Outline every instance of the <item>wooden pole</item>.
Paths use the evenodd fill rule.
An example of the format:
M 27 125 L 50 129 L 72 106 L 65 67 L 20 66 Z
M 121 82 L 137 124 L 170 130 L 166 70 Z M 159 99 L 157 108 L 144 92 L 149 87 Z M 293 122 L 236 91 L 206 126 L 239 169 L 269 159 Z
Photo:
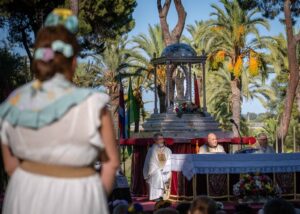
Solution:
M 123 171 L 126 178 L 126 170 L 125 157 L 125 146 L 122 146 L 122 157 L 123 167 Z

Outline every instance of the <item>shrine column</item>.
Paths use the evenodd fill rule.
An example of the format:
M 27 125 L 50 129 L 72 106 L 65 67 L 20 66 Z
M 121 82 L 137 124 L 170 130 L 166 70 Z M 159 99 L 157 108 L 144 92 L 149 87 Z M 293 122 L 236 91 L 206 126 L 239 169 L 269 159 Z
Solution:
M 167 86 L 166 91 L 167 95 L 166 106 L 167 112 L 170 105 L 170 90 L 171 80 L 171 76 L 170 72 L 171 74 L 170 65 L 170 61 L 168 61 L 166 62 L 167 66 L 167 83 L 166 88 Z
M 155 65 L 154 70 L 154 86 L 155 84 L 154 91 L 154 114 L 158 114 L 157 101 L 158 101 L 157 98 L 157 65 Z
M 191 65 L 189 62 L 188 67 L 188 71 L 189 85 L 188 84 L 189 92 L 189 99 L 191 103 L 192 101 L 192 76 L 191 69 Z

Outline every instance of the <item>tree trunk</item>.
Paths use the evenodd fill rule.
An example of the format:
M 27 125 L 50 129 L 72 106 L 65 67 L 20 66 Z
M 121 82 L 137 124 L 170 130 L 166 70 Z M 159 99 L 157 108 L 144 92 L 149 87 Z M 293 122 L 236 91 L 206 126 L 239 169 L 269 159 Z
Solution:
M 157 86 L 157 91 L 159 99 L 159 105 L 160 113 L 165 113 L 166 111 L 166 94 L 165 87 L 163 87 L 160 85 Z
M 137 87 L 137 88 L 134 92 L 134 96 L 136 100 L 138 116 L 138 118 L 135 122 L 135 127 L 134 132 L 139 132 L 140 119 L 141 115 L 141 109 L 143 108 L 143 104 L 142 95 L 141 87 Z
M 284 6 L 284 10 L 286 29 L 287 36 L 288 56 L 289 68 L 290 74 L 288 82 L 287 92 L 285 100 L 283 113 L 280 119 L 280 123 L 277 132 L 278 140 L 279 138 L 278 145 L 278 152 L 282 152 L 282 146 L 286 136 L 288 132 L 292 109 L 297 88 L 299 80 L 299 66 L 297 60 L 296 49 L 297 41 L 293 34 L 293 28 L 290 8 L 291 2 L 290 0 L 285 0 Z
M 296 97 L 297 109 L 299 113 L 300 111 L 300 87 L 299 86 L 300 82 L 298 82 L 298 86 L 296 92 Z M 300 72 L 300 69 L 299 70 Z
M 162 32 L 162 37 L 163 35 L 164 42 L 166 46 L 172 44 L 172 38 L 169 30 L 169 26 L 167 22 L 167 15 L 170 7 L 171 1 L 172 0 L 165 0 L 165 2 L 162 8 L 161 1 L 161 0 L 157 0 L 157 4 L 159 15 Z
M 25 29 L 20 29 L 22 37 L 22 42 L 26 52 L 29 59 L 30 65 L 31 76 L 33 77 L 34 75 L 32 72 L 32 64 L 33 56 L 32 56 L 28 42 L 27 35 L 25 31 Z
M 178 43 L 182 34 L 185 25 L 186 15 L 187 15 L 183 6 L 181 0 L 174 0 L 175 6 L 177 13 L 178 17 L 178 21 L 176 25 L 172 31 L 171 35 L 172 37 L 173 43 Z
M 182 0 L 174 0 L 176 11 L 177 11 L 178 19 L 177 23 L 172 32 L 170 32 L 168 23 L 167 22 L 167 17 L 171 2 L 171 0 L 165 0 L 164 6 L 162 8 L 161 4 L 161 0 L 157 0 L 157 4 L 162 31 L 165 45 L 167 46 L 171 44 L 178 43 L 182 34 L 184 28 L 186 17 L 186 13 L 181 1 Z
M 119 94 L 118 92 L 119 86 L 117 86 L 108 89 L 108 94 L 112 100 L 110 101 L 111 107 L 110 111 L 111 110 L 114 126 L 116 136 L 119 136 L 118 129 L 119 131 L 118 124 L 118 112 L 119 98 Z
M 236 78 L 231 81 L 231 86 L 232 96 L 231 100 L 232 110 L 232 118 L 236 123 L 237 124 L 239 129 L 240 129 L 240 123 L 241 105 L 241 96 L 240 83 L 240 79 L 238 78 Z M 239 137 L 239 135 L 238 131 L 234 125 L 232 125 L 232 129 L 233 131 L 234 137 Z
M 140 117 L 139 118 L 136 122 L 135 120 L 135 127 L 134 132 L 137 132 L 135 133 L 139 132 L 140 118 Z M 137 110 L 139 116 L 140 116 L 140 108 L 140 107 L 138 103 Z

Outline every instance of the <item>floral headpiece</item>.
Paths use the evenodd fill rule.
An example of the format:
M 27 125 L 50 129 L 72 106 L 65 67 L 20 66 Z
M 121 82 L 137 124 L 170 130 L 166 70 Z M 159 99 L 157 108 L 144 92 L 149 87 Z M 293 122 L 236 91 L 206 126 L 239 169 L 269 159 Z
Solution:
M 70 32 L 75 34 L 78 30 L 78 21 L 77 17 L 73 14 L 71 10 L 62 8 L 59 8 L 55 9 L 48 15 L 44 24 L 45 27 L 50 26 L 55 26 L 62 25 Z M 73 56 L 74 55 L 74 51 L 72 46 L 60 40 L 56 40 L 52 42 L 51 47 L 41 47 L 36 49 L 34 55 L 34 59 L 41 60 L 45 62 L 48 62 L 54 58 L 55 52 L 59 52 L 63 54 L 65 57 L 69 58 Z
M 44 24 L 46 27 L 49 26 L 53 26 L 62 25 L 72 33 L 76 34 L 78 31 L 78 20 L 76 16 L 74 15 L 73 14 L 71 10 L 62 8 L 58 8 L 56 9 L 55 9 L 48 15 Z
M 48 62 L 54 58 L 55 51 L 56 52 L 62 53 L 65 57 L 69 58 L 73 56 L 74 53 L 73 48 L 71 45 L 64 42 L 60 40 L 56 40 L 54 41 L 53 41 L 50 48 L 45 47 L 41 47 L 36 49 L 34 55 L 34 59 L 39 60 L 41 60 L 45 62 Z

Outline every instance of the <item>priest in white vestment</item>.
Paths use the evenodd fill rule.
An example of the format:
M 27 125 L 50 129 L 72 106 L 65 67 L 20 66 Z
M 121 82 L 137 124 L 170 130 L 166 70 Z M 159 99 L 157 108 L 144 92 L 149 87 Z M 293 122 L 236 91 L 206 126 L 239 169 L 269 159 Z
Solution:
M 155 142 L 148 151 L 146 157 L 144 164 L 143 173 L 144 178 L 149 185 L 149 200 L 159 200 L 167 197 L 167 195 L 169 188 L 171 177 L 171 156 L 172 152 L 169 148 L 165 146 L 163 136 L 160 132 L 154 135 L 154 140 Z

